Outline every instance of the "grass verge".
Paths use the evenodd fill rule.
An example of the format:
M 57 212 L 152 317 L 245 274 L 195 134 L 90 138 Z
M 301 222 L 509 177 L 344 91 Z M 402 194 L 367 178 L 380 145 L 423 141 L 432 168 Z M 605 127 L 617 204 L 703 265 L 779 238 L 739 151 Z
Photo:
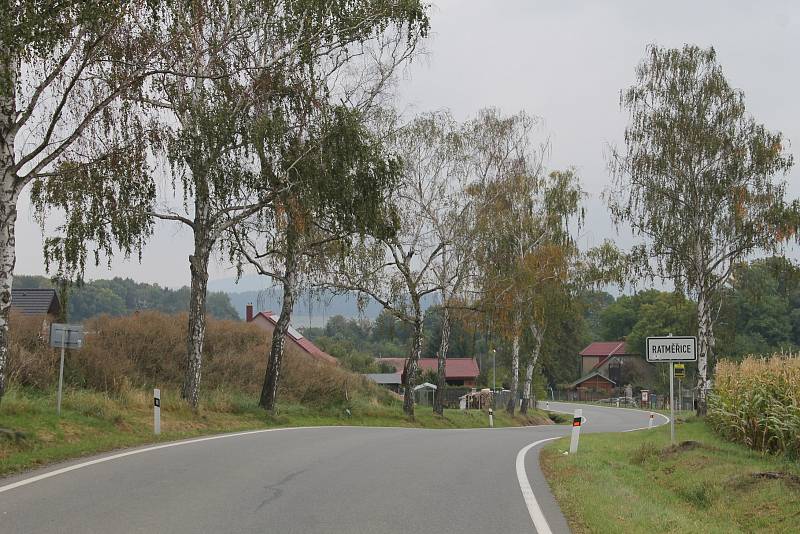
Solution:
M 342 425 L 415 427 L 422 428 L 476 428 L 488 426 L 487 414 L 477 411 L 446 410 L 443 417 L 435 416 L 430 407 L 417 407 L 413 420 L 403 414 L 400 401 L 385 403 L 356 399 L 342 406 L 315 407 L 299 404 L 280 405 L 277 415 L 272 416 L 259 409 L 255 398 L 241 393 L 218 390 L 209 392 L 204 398 L 200 409 L 196 414 L 172 392 L 162 392 L 162 434 L 157 437 L 152 434 L 152 398 L 150 392 L 129 390 L 113 396 L 88 390 L 66 390 L 63 400 L 61 418 L 55 414 L 55 394 L 11 387 L 0 404 L 0 476 L 55 462 L 120 448 L 209 434 L 275 427 Z M 495 427 L 551 423 L 543 412 L 536 411 L 526 416 L 509 417 L 505 412 L 495 414 Z
M 652 430 L 621 434 L 582 435 L 578 454 L 564 456 L 569 443 L 563 439 L 548 445 L 542 451 L 541 464 L 554 495 L 574 532 L 672 533 L 693 532 L 732 534 L 742 532 L 793 532 L 800 513 L 800 466 L 782 458 L 765 456 L 721 439 L 700 419 L 691 416 L 684 421 L 679 420 L 676 429 L 680 446 L 669 447 L 669 426 L 665 425 Z

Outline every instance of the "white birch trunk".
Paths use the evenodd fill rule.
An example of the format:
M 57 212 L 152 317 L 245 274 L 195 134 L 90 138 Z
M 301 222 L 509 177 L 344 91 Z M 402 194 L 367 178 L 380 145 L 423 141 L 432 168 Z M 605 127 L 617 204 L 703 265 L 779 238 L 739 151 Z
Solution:
M 698 306 L 697 310 L 698 326 L 698 380 L 697 385 L 698 391 L 697 414 L 701 416 L 706 415 L 707 405 L 708 375 L 708 364 L 713 355 L 713 350 L 715 344 L 711 314 L 711 305 L 706 290 L 701 290 L 698 294 Z
M 443 415 L 443 411 L 444 407 L 443 398 L 447 385 L 446 380 L 446 360 L 449 349 L 449 339 L 451 331 L 451 321 L 449 308 L 445 305 L 442 309 L 441 341 L 438 355 L 437 378 L 437 389 L 435 395 L 433 410 L 435 414 Z
M 523 387 L 523 398 L 520 410 L 520 413 L 527 414 L 528 408 L 531 404 L 531 398 L 532 380 L 535 367 L 537 363 L 541 348 L 542 338 L 542 331 L 533 324 L 530 328 L 533 335 L 534 341 L 534 346 L 526 367 L 525 379 Z
M 275 414 L 283 358 L 285 350 L 285 337 L 288 331 L 296 297 L 297 271 L 298 267 L 297 254 L 297 237 L 292 229 L 287 229 L 287 244 L 283 284 L 283 297 L 281 311 L 273 334 L 269 357 L 259 404 L 263 409 Z
M 18 66 L 13 54 L 4 49 L 1 56 L 10 57 L 9 63 L 0 65 L 0 401 L 5 393 L 9 348 L 9 319 L 11 303 L 11 295 L 16 257 L 15 252 L 15 228 L 17 216 L 17 202 L 22 184 L 18 181 L 13 169 L 15 165 L 15 143 L 17 131 L 16 118 L 16 85 Z
M 189 260 L 191 276 L 191 287 L 189 309 L 189 319 L 187 343 L 187 359 L 186 372 L 182 394 L 183 398 L 187 400 L 193 409 L 197 409 L 199 402 L 199 394 L 202 375 L 202 363 L 203 349 L 206 326 L 206 304 L 208 273 L 208 266 L 210 254 L 209 247 L 204 243 L 198 242 L 197 236 L 194 254 L 189 256 Z
M 413 342 L 404 370 L 404 396 L 403 409 L 405 414 L 412 417 L 414 416 L 414 403 L 413 388 L 416 384 L 418 365 L 422 349 L 422 332 L 423 324 L 420 306 L 418 297 L 414 299 L 415 318 L 413 328 L 414 335 Z
M 517 403 L 517 398 L 519 386 L 519 362 L 520 340 L 519 326 L 521 321 L 520 313 L 515 311 L 514 326 L 514 334 L 512 342 L 512 357 L 511 374 L 510 397 L 506 409 L 509 414 L 513 416 L 515 412 Z

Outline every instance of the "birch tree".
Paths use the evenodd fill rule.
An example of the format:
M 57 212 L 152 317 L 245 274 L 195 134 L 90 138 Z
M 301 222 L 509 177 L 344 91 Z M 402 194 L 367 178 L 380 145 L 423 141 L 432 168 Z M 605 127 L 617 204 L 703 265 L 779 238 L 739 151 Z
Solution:
M 387 89 L 398 69 L 413 58 L 418 41 L 427 33 L 426 6 L 416 1 L 407 2 L 375 1 L 357 7 L 337 3 L 338 15 L 344 18 L 336 24 L 354 23 L 351 33 L 343 33 L 337 49 L 326 51 L 326 42 L 312 43 L 305 49 L 312 59 L 303 68 L 284 73 L 284 84 L 297 89 L 272 97 L 260 94 L 250 116 L 250 143 L 259 163 L 261 186 L 275 195 L 274 205 L 262 211 L 240 231 L 232 226 L 233 251 L 239 262 L 247 262 L 260 274 L 270 277 L 281 286 L 282 306 L 272 340 L 260 401 L 262 407 L 272 412 L 276 409 L 285 337 L 300 284 L 309 284 L 312 276 L 324 271 L 330 256 L 345 254 L 352 237 L 366 233 L 383 238 L 395 230 L 387 207 L 387 197 L 394 188 L 399 168 L 397 159 L 384 152 L 382 141 L 370 129 L 371 115 L 378 113 Z
M 413 332 L 412 341 L 403 371 L 404 411 L 409 417 L 414 415 L 413 388 L 416 382 L 423 341 L 423 299 L 442 290 L 435 268 L 447 245 L 435 228 L 433 214 L 443 214 L 448 203 L 446 183 L 448 165 L 444 163 L 442 148 L 438 143 L 442 125 L 451 121 L 448 114 L 433 114 L 422 115 L 407 125 L 392 131 L 389 144 L 399 157 L 403 165 L 399 186 L 392 198 L 394 227 L 398 230 L 383 236 L 370 236 L 358 244 L 353 253 L 342 259 L 330 282 L 333 287 L 345 290 L 354 290 L 378 302 L 391 314 L 411 327 Z
M 346 89 L 330 95 L 320 80 L 342 76 L 343 66 L 353 67 L 357 60 L 372 61 L 371 51 L 358 46 L 369 39 L 383 39 L 393 24 L 405 27 L 405 40 L 388 40 L 397 51 L 410 46 L 427 31 L 427 19 L 422 3 L 379 0 L 366 2 L 303 0 L 195 0 L 173 3 L 160 20 L 155 75 L 126 101 L 131 105 L 146 106 L 152 128 L 151 136 L 135 136 L 147 144 L 159 166 L 150 175 L 151 180 L 136 206 L 126 208 L 133 221 L 143 214 L 150 218 L 175 222 L 191 230 L 194 246 L 189 258 L 191 292 L 185 381 L 181 393 L 195 409 L 199 398 L 205 325 L 205 303 L 209 261 L 226 230 L 269 205 L 278 194 L 261 180 L 260 162 L 252 150 L 250 120 L 256 105 L 276 96 L 297 95 L 293 102 L 303 102 L 302 94 L 324 99 L 334 97 L 348 104 L 352 93 Z M 62 254 L 74 236 L 100 226 L 99 232 L 115 232 L 114 223 L 103 227 L 104 216 L 83 217 L 84 209 L 71 209 L 78 221 L 66 228 L 67 239 L 53 255 Z M 100 213 L 116 212 L 115 196 L 90 193 L 89 197 L 69 198 L 73 207 L 97 206 Z M 272 138 L 287 139 L 294 126 L 295 109 L 284 116 L 271 117 Z M 382 62 L 374 70 L 358 69 L 358 75 L 389 82 Z M 281 147 L 267 147 L 270 154 L 279 152 Z
M 263 180 L 276 183 L 271 187 L 280 191 L 274 202 L 274 207 L 259 217 L 231 229 L 233 251 L 239 262 L 247 262 L 260 274 L 269 277 L 281 286 L 282 303 L 279 318 L 273 333 L 259 406 L 273 413 L 276 408 L 285 337 L 288 330 L 296 297 L 301 285 L 310 285 L 316 275 L 324 270 L 331 257 L 348 253 L 350 240 L 359 235 L 371 234 L 381 236 L 394 230 L 388 222 L 387 197 L 395 185 L 400 166 L 396 158 L 384 154 L 381 142 L 366 129 L 358 112 L 337 106 L 330 110 L 331 116 L 318 119 L 310 130 L 302 131 L 298 138 L 287 144 L 279 160 L 292 167 L 273 174 L 265 171 L 274 167 L 264 161 L 267 157 L 265 144 L 259 142 L 256 149 L 264 170 Z
M 152 71 L 151 61 L 156 48 L 152 30 L 165 3 L 130 0 L 112 3 L 96 1 L 66 1 L 44 5 L 40 2 L 3 0 L 0 4 L 0 399 L 4 393 L 8 347 L 8 321 L 15 262 L 15 230 L 18 201 L 25 187 L 36 181 L 40 188 L 58 178 L 65 169 L 70 171 L 63 187 L 74 184 L 95 186 L 106 195 L 122 191 L 121 200 L 139 187 L 146 169 L 143 156 L 142 129 L 137 121 L 137 109 L 120 105 L 121 98 L 135 92 Z M 139 234 L 141 220 L 114 220 L 129 231 L 128 236 Z M 136 245 L 137 238 L 125 238 L 121 244 L 125 249 Z M 81 173 L 89 182 L 85 185 L 75 178 Z M 73 249 L 73 258 L 82 255 Z
M 667 49 L 652 45 L 637 69 L 635 84 L 621 93 L 621 107 L 628 112 L 629 123 L 625 131 L 625 147 L 612 152 L 613 189 L 609 195 L 609 203 L 615 222 L 629 224 L 634 233 L 647 241 L 634 249 L 632 256 L 652 267 L 653 274 L 672 281 L 676 288 L 696 298 L 699 329 L 698 382 L 698 414 L 705 414 L 708 385 L 708 367 L 714 356 L 715 337 L 713 329 L 719 289 L 729 281 L 733 267 L 756 249 L 775 253 L 797 227 L 798 204 L 785 201 L 785 182 L 775 177 L 785 174 L 793 164 L 792 157 L 785 152 L 783 135 L 768 130 L 747 114 L 743 92 L 730 86 L 713 50 L 687 45 L 680 49 Z
M 470 174 L 468 147 L 465 138 L 464 126 L 456 122 L 448 112 L 429 115 L 428 131 L 430 135 L 428 150 L 435 151 L 435 156 L 431 158 L 428 180 L 432 182 L 431 187 L 438 190 L 435 200 L 427 206 L 427 214 L 432 230 L 441 246 L 441 250 L 432 266 L 432 271 L 439 289 L 438 293 L 441 304 L 440 344 L 436 353 L 437 361 L 437 388 L 432 411 L 441 416 L 444 411 L 444 399 L 447 386 L 446 377 L 446 362 L 450 345 L 453 310 L 470 304 L 466 291 L 472 271 L 474 243 L 474 212 L 472 199 L 468 193 Z
M 536 121 L 525 113 L 504 117 L 495 110 L 484 110 L 473 126 L 477 149 L 475 163 L 479 181 L 471 187 L 471 193 L 476 197 L 477 245 L 476 255 L 484 310 L 492 316 L 492 325 L 511 342 L 511 395 L 506 409 L 512 416 L 516 409 L 519 386 L 520 351 L 527 307 L 530 303 L 530 280 L 526 279 L 525 263 L 536 257 L 541 248 L 553 243 L 570 243 L 569 220 L 582 217 L 581 199 L 583 195 L 577 176 L 572 172 L 546 173 L 543 162 L 547 148 L 544 144 L 535 149 L 531 148 L 531 138 Z

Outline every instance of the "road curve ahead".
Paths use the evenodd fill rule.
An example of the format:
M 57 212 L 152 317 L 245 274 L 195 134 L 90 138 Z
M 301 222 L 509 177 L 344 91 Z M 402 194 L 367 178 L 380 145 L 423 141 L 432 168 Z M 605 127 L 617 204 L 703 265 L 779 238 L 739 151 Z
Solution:
M 164 532 L 299 533 L 490 532 L 535 532 L 530 500 L 523 497 L 516 461 L 521 449 L 534 442 L 568 434 L 571 427 L 555 425 L 523 428 L 455 430 L 347 427 L 284 429 L 181 442 L 81 460 L 0 481 L 0 530 L 4 533 L 89 533 Z M 538 468 L 538 452 L 535 447 L 518 462 L 533 492 L 535 502 L 551 532 L 567 532 L 567 527 Z M 648 425 L 646 412 L 582 406 L 588 422 L 582 431 L 623 431 Z M 574 405 L 550 403 L 553 410 L 573 411 Z

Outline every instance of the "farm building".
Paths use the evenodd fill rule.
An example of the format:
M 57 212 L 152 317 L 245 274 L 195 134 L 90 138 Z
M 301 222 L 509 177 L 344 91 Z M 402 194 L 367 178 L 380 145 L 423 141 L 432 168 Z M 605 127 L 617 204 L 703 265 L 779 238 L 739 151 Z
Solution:
M 616 388 L 630 384 L 647 386 L 652 383 L 654 375 L 654 367 L 646 362 L 642 356 L 636 353 L 623 341 L 601 341 L 592 343 L 583 349 L 579 354 L 581 358 L 581 378 L 569 385 L 569 389 L 578 392 L 590 392 L 595 396 L 612 396 Z
M 402 385 L 402 377 L 401 373 L 370 373 L 363 376 L 379 385 L 397 393 L 399 392 Z
M 12 289 L 12 300 L 11 302 L 12 310 L 23 315 L 30 315 L 49 316 L 51 320 L 55 320 L 61 312 L 61 305 L 57 293 L 55 289 L 41 288 L 29 289 L 22 288 L 18 289 Z

